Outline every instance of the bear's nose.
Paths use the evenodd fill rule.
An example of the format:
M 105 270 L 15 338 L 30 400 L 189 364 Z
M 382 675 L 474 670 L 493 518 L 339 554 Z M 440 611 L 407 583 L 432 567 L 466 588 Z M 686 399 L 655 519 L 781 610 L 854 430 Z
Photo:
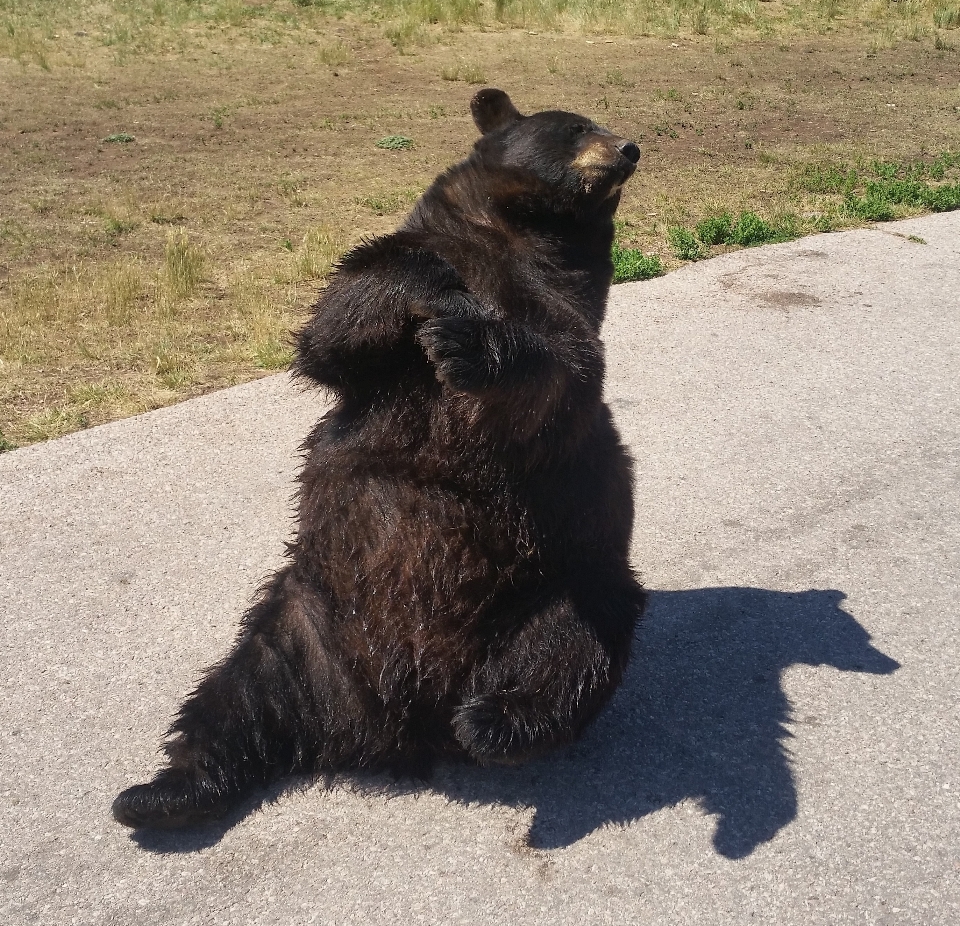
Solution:
M 616 146 L 617 150 L 633 164 L 637 164 L 640 158 L 641 154 L 639 147 L 631 141 L 624 141 Z

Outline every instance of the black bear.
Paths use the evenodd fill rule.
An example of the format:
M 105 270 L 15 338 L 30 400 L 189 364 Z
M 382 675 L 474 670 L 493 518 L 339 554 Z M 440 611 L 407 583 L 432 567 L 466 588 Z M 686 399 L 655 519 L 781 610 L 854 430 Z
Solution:
M 332 391 L 338 401 L 307 438 L 299 495 L 299 529 L 286 566 L 264 584 L 228 657 L 209 670 L 172 723 L 164 748 L 170 764 L 149 782 L 125 790 L 112 804 L 115 819 L 129 826 L 181 826 L 221 815 L 247 791 L 293 771 L 376 767 L 423 775 L 438 756 L 466 756 L 480 763 L 516 763 L 574 739 L 601 709 L 621 680 L 645 596 L 627 561 L 633 514 L 631 463 L 602 400 L 604 362 L 599 333 L 612 276 L 613 214 L 641 155 L 637 146 L 578 115 L 553 110 L 523 117 L 502 90 L 485 89 L 470 104 L 481 135 L 469 157 L 437 178 L 397 232 L 361 243 L 342 260 L 298 339 L 294 372 Z

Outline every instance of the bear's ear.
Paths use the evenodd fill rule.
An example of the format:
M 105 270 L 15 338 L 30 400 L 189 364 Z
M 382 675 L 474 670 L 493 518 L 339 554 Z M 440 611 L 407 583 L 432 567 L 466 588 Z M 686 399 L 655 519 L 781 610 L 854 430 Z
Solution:
M 482 134 L 486 134 L 523 118 L 504 91 L 494 88 L 488 88 L 480 91 L 476 94 L 471 102 L 471 110 L 475 123 Z

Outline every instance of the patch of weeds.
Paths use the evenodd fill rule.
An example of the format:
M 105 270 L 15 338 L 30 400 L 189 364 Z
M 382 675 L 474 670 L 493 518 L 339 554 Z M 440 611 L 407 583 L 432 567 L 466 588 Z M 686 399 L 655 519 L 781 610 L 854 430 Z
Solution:
M 669 242 L 677 257 L 682 260 L 693 261 L 700 259 L 703 255 L 703 250 L 697 239 L 691 231 L 682 226 L 670 226 L 667 231 Z
M 710 22 L 709 12 L 706 3 L 704 3 L 695 9 L 691 15 L 691 28 L 694 33 L 701 35 L 705 35 L 708 33 Z
M 821 15 L 829 21 L 835 19 L 841 15 L 842 9 L 842 4 L 841 0 L 819 0 L 819 10 Z
M 18 247 L 27 244 L 29 236 L 27 231 L 22 224 L 13 219 L 4 218 L 0 218 L 0 241 L 9 243 Z
M 163 386 L 174 391 L 181 389 L 192 381 L 192 377 L 187 358 L 167 343 L 161 343 L 155 348 L 153 360 L 153 371 Z
M 295 281 L 309 281 L 322 279 L 327 276 L 334 262 L 344 249 L 345 243 L 343 236 L 337 231 L 325 226 L 318 226 L 308 231 L 304 236 L 294 258 L 293 276 Z
M 67 393 L 71 405 L 80 409 L 92 410 L 102 408 L 106 406 L 121 404 L 131 397 L 131 391 L 121 383 L 101 382 L 80 384 L 69 388 Z
M 707 217 L 697 224 L 695 231 L 697 236 L 704 245 L 713 246 L 724 244 L 731 240 L 733 224 L 733 219 L 729 211 L 723 211 L 715 215 Z
M 176 298 L 187 298 L 192 294 L 201 280 L 205 261 L 204 253 L 189 241 L 187 234 L 182 231 L 169 235 L 165 248 L 165 277 L 169 290 Z
M 126 233 L 137 227 L 138 223 L 136 220 L 123 219 L 112 216 L 108 216 L 105 220 L 105 228 L 108 238 L 114 241 Z
M 116 133 L 112 133 L 101 140 L 105 143 L 129 144 L 135 141 L 135 136 L 125 132 L 120 132 Z
M 801 191 L 814 194 L 849 194 L 856 186 L 859 180 L 858 172 L 843 165 L 832 165 L 806 164 L 802 169 L 795 181 L 795 186 Z
M 953 44 L 948 41 L 938 31 L 934 33 L 934 49 L 938 51 L 952 51 L 954 48 Z
M 486 83 L 487 79 L 483 70 L 479 64 L 473 63 L 458 62 L 456 65 L 441 67 L 440 74 L 441 79 L 448 81 L 459 81 L 474 85 Z
M 150 214 L 150 222 L 159 225 L 180 225 L 186 222 L 186 216 L 180 213 L 169 215 L 162 213 L 155 212 Z
M 621 246 L 615 243 L 612 249 L 612 256 L 614 267 L 614 283 L 620 283 L 640 280 L 644 280 L 663 275 L 664 269 L 661 259 L 656 255 L 645 255 L 640 250 Z
M 663 120 L 651 127 L 654 134 L 660 137 L 666 136 L 676 140 L 679 136 L 675 129 L 665 120 Z
M 935 186 L 916 180 L 883 180 L 867 182 L 865 198 L 894 205 L 903 205 L 919 208 L 927 209 L 933 212 L 944 212 L 960 209 L 960 182 Z
M 922 40 L 927 33 L 927 29 L 919 23 L 912 23 L 907 29 L 905 35 L 908 40 L 918 42 Z
M 795 218 L 788 216 L 783 217 L 780 222 L 768 223 L 757 214 L 751 211 L 743 211 L 732 227 L 730 234 L 730 242 L 746 247 L 756 246 L 760 244 L 787 241 L 798 236 L 799 230 Z
M 736 245 L 747 247 L 768 243 L 782 242 L 799 237 L 802 231 L 799 219 L 791 213 L 783 213 L 770 223 L 751 211 L 743 211 L 736 218 L 726 209 L 702 219 L 695 227 L 696 237 L 702 245 L 708 248 L 720 245 Z M 697 257 L 682 257 L 681 250 L 694 253 L 687 240 L 678 237 L 676 243 L 671 236 L 671 242 L 678 257 L 685 259 L 697 259 Z M 701 248 L 698 257 L 704 255 Z M 688 234 L 685 229 L 680 230 Z
M 291 174 L 283 174 L 276 182 L 276 190 L 282 197 L 294 206 L 303 207 L 309 205 L 309 200 L 304 193 L 302 178 Z
M 628 78 L 617 68 L 606 73 L 605 80 L 605 85 L 626 89 L 631 89 L 636 86 L 635 81 Z
M 35 200 L 29 200 L 28 205 L 33 211 L 39 215 L 46 215 L 52 211 L 55 201 L 47 198 L 42 198 Z
M 221 106 L 213 109 L 211 117 L 214 127 L 218 129 L 222 129 L 224 124 L 225 117 L 229 115 L 230 111 L 230 106 Z
M 0 54 L 15 60 L 24 68 L 30 63 L 35 64 L 45 71 L 50 71 L 50 63 L 44 39 L 36 35 L 32 30 L 18 26 L 13 20 L 7 20 L 5 24 L 6 28 L 0 34 Z M 1 8 L 5 11 L 11 8 L 7 3 Z
M 875 197 L 859 196 L 852 194 L 848 194 L 844 201 L 844 207 L 848 214 L 863 221 L 876 222 L 890 221 L 894 216 L 894 211 L 889 203 Z
M 414 144 L 413 140 L 408 137 L 400 135 L 391 135 L 380 139 L 376 143 L 376 147 L 380 149 L 391 150 L 400 150 L 412 148 Z
M 933 18 L 934 24 L 939 28 L 949 29 L 960 27 L 960 5 L 949 3 L 940 3 L 934 8 Z
M 423 33 L 420 23 L 412 18 L 408 18 L 384 27 L 384 34 L 400 55 L 406 54 L 410 46 L 421 43 L 423 39 Z
M 126 262 L 114 266 L 104 277 L 104 307 L 108 324 L 119 326 L 130 324 L 134 307 L 144 291 L 143 276 L 141 269 L 136 263 Z
M 406 188 L 388 193 L 358 196 L 354 200 L 357 204 L 369 209 L 377 215 L 391 215 L 399 212 L 413 204 L 421 193 L 413 188 Z
M 960 164 L 960 155 L 945 151 L 930 161 L 887 161 L 877 160 L 852 166 L 844 163 L 805 165 L 795 179 L 794 186 L 803 192 L 826 197 L 843 197 L 830 205 L 849 218 L 861 221 L 880 222 L 896 217 L 898 207 L 940 212 L 960 209 L 960 182 L 948 178 L 947 174 Z M 814 223 L 822 230 L 821 223 Z
M 335 44 L 323 46 L 318 53 L 318 59 L 323 64 L 332 67 L 338 67 L 346 64 L 351 59 L 350 50 L 343 42 L 338 40 Z
M 29 443 L 57 438 L 71 432 L 89 427 L 89 418 L 83 410 L 75 408 L 55 408 L 46 410 L 27 419 L 24 423 L 23 434 Z
M 292 360 L 293 353 L 289 346 L 275 339 L 270 339 L 256 346 L 254 350 L 254 362 L 258 368 L 266 370 L 279 370 L 286 369 Z
M 808 220 L 814 231 L 824 233 L 835 231 L 842 227 L 843 223 L 842 211 L 831 205 L 824 211 L 812 213 L 808 216 Z
M 16 449 L 17 445 L 10 441 L 4 436 L 2 431 L 0 431 L 0 453 L 8 452 Z

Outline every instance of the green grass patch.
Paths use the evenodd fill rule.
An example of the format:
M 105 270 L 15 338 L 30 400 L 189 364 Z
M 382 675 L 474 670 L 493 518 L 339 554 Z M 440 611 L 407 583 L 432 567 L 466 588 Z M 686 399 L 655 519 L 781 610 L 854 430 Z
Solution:
M 792 240 L 804 233 L 804 226 L 794 214 L 786 213 L 768 221 L 754 211 L 742 211 L 735 217 L 729 210 L 721 210 L 702 219 L 692 231 L 681 225 L 669 226 L 667 230 L 667 238 L 674 253 L 680 260 L 691 261 L 705 257 L 711 248 L 724 245 L 746 247 Z
M 400 150 L 412 148 L 414 144 L 413 140 L 408 137 L 400 135 L 393 135 L 382 138 L 376 142 L 376 147 L 381 149 L 390 150 Z
M 928 161 L 881 161 L 803 165 L 795 178 L 794 187 L 799 192 L 826 199 L 852 219 L 874 222 L 887 221 L 912 210 L 942 212 L 960 209 L 960 153 L 943 152 Z
M 801 232 L 796 218 L 791 215 L 785 215 L 773 222 L 768 222 L 752 211 L 744 211 L 740 215 L 731 230 L 729 242 L 745 247 L 791 240 L 799 236 Z
M 410 208 L 417 201 L 423 190 L 419 188 L 409 187 L 387 192 L 367 194 L 354 197 L 354 202 L 368 209 L 378 216 L 392 215 Z
M 675 254 L 680 260 L 693 261 L 700 259 L 703 255 L 703 248 L 693 232 L 680 225 L 668 227 L 667 232 L 669 243 Z
M 612 249 L 612 256 L 614 267 L 614 283 L 619 283 L 650 279 L 664 274 L 664 268 L 660 257 L 656 255 L 645 255 L 640 250 L 619 245 L 615 243 Z
M 721 245 L 731 240 L 733 225 L 733 218 L 727 210 L 718 214 L 707 217 L 697 224 L 695 231 L 697 236 L 704 245 L 709 246 Z
M 666 228 L 667 239 L 676 257 L 685 261 L 700 260 L 713 248 L 724 245 L 746 247 L 792 240 L 806 233 L 831 231 L 864 222 L 884 222 L 921 211 L 942 212 L 960 209 L 960 153 L 943 152 L 927 161 L 869 161 L 804 164 L 798 168 L 792 184 L 794 192 L 810 198 L 815 208 L 802 218 L 790 212 L 768 219 L 753 211 L 742 211 L 736 216 L 728 210 L 717 211 L 700 220 L 692 230 L 678 224 Z

